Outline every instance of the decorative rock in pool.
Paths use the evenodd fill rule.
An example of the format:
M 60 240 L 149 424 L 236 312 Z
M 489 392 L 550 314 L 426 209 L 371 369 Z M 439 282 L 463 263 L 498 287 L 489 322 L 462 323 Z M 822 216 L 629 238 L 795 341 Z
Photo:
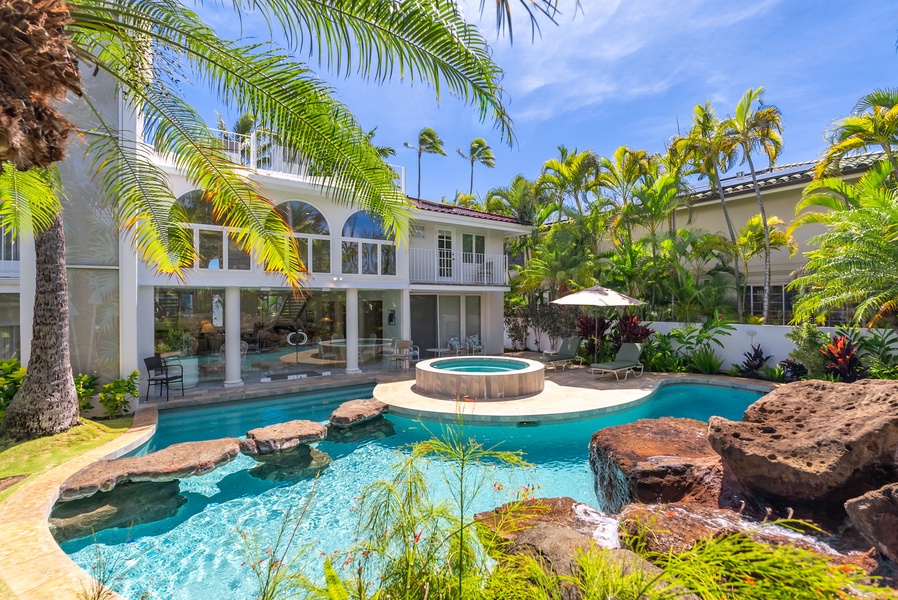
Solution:
M 545 379 L 545 369 L 542 363 L 525 359 L 497 357 L 469 357 L 463 356 L 427 360 L 417 363 L 415 391 L 425 395 L 456 400 L 491 400 L 512 399 L 535 395 L 543 391 Z
M 276 482 L 291 482 L 315 477 L 332 463 L 331 457 L 323 452 L 306 445 L 302 445 L 287 451 L 273 454 L 253 456 L 255 460 L 261 463 L 249 470 L 248 474 L 258 479 Z
M 132 482 L 165 482 L 205 474 L 234 459 L 240 451 L 240 444 L 236 438 L 221 438 L 223 439 L 175 444 L 162 450 L 144 456 L 98 461 L 77 472 L 61 486 L 58 501 L 63 502 L 88 497 L 99 491 L 108 492 L 121 483 Z
M 860 533 L 881 552 L 893 561 L 898 562 L 898 483 L 893 483 L 849 501 L 844 505 L 851 521 Z
M 261 455 L 281 452 L 298 446 L 323 440 L 327 434 L 327 428 L 322 424 L 305 420 L 294 420 L 248 431 L 246 439 L 240 442 L 241 450 L 244 454 L 253 455 Z
M 329 422 L 332 427 L 341 428 L 348 428 L 377 418 L 383 415 L 388 405 L 373 398 L 368 400 L 354 400 L 345 402 L 335 409 L 330 416 Z
M 380 416 L 374 419 L 357 424 L 347 428 L 332 426 L 328 427 L 327 441 L 337 443 L 349 443 L 353 444 L 366 440 L 370 440 L 383 439 L 394 436 L 396 433 L 393 422 Z

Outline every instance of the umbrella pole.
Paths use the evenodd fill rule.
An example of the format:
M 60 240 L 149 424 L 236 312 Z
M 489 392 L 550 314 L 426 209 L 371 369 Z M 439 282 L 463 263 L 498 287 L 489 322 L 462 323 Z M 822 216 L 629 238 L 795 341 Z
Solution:
M 595 330 L 594 337 L 594 359 L 593 364 L 597 363 L 598 336 L 597 334 L 598 328 L 598 322 L 597 317 L 594 317 Z

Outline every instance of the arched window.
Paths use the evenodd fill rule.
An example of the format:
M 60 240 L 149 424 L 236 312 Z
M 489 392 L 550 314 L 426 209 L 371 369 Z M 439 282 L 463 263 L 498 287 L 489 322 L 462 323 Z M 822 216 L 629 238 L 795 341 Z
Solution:
M 277 206 L 278 211 L 295 233 L 301 257 L 308 270 L 313 273 L 330 273 L 331 267 L 331 259 L 330 255 L 331 247 L 329 226 L 323 214 L 315 207 L 305 202 L 299 201 L 290 201 Z
M 342 272 L 349 274 L 382 275 L 396 275 L 396 251 L 395 246 L 391 241 L 387 241 L 386 233 L 381 223 L 376 219 L 364 211 L 359 211 L 349 217 L 343 227 L 342 234 L 344 239 L 342 243 Z M 347 238 L 358 238 L 371 241 L 355 241 Z
M 195 189 L 180 196 L 177 201 L 183 208 L 186 214 L 187 222 L 196 224 L 215 225 L 221 225 L 214 217 L 211 202 L 202 189 Z
M 319 210 L 313 206 L 305 202 L 299 201 L 291 201 L 278 205 L 277 209 L 294 231 L 296 233 L 307 234 L 330 235 L 329 227 L 325 218 Z

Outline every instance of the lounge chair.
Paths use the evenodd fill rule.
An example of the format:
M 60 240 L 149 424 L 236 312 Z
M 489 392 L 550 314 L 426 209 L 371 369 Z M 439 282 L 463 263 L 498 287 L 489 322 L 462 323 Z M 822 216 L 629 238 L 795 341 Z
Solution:
M 580 338 L 575 336 L 563 339 L 557 352 L 543 355 L 545 356 L 534 359 L 545 364 L 545 369 L 564 370 L 573 361 L 577 359 L 578 352 L 580 344 Z
M 634 343 L 624 343 L 619 350 L 614 361 L 603 363 L 595 363 L 590 366 L 590 372 L 593 373 L 596 379 L 603 377 L 605 373 L 609 372 L 613 373 L 618 381 L 620 380 L 619 374 L 623 372 L 625 381 L 631 372 L 636 377 L 643 375 L 644 365 L 639 361 L 643 345 Z M 638 367 L 638 373 L 635 371 Z

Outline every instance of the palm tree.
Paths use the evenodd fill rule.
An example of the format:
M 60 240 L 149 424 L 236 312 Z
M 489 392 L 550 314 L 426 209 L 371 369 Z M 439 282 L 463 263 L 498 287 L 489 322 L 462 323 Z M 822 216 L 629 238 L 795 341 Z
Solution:
M 533 249 L 537 246 L 542 229 L 555 209 L 555 205 L 542 186 L 527 179 L 522 175 L 518 173 L 507 187 L 495 188 L 487 192 L 484 209 L 488 212 L 513 217 L 520 223 L 532 226 L 531 233 L 520 238 L 518 242 L 510 244 L 511 254 L 515 256 L 522 256 L 525 264 L 530 260 Z
M 770 228 L 767 222 L 767 212 L 764 208 L 764 202 L 761 198 L 761 188 L 758 184 L 758 175 L 751 157 L 752 153 L 759 151 L 765 155 L 769 164 L 773 166 L 783 144 L 783 117 L 777 107 L 764 104 L 764 86 L 755 89 L 749 88 L 741 97 L 732 116 L 724 122 L 724 136 L 728 138 L 742 150 L 742 162 L 747 162 L 758 203 L 758 211 L 761 215 L 761 223 L 764 228 L 764 309 L 761 317 L 766 324 L 770 306 Z
M 656 169 L 660 158 L 656 155 L 651 155 L 644 150 L 632 150 L 627 146 L 620 146 L 614 152 L 611 159 L 604 157 L 599 160 L 599 168 L 596 180 L 598 186 L 609 191 L 621 210 L 626 211 L 633 199 L 633 191 L 646 174 Z M 632 227 L 626 219 L 621 219 L 618 223 L 624 225 L 628 237 L 632 239 Z
M 418 169 L 417 188 L 417 197 L 421 198 L 421 158 L 423 153 L 436 154 L 447 156 L 442 146 L 444 142 L 432 128 L 424 128 L 419 132 L 418 141 L 418 145 L 414 146 L 407 142 L 403 143 L 405 147 L 413 149 L 417 152 L 417 165 Z
M 874 91 L 861 98 L 856 104 L 851 115 L 835 122 L 827 135 L 829 146 L 815 168 L 815 178 L 821 178 L 828 172 L 838 173 L 841 160 L 845 155 L 878 146 L 884 151 L 894 173 L 898 178 L 898 158 L 894 153 L 894 147 L 898 142 L 898 89 L 887 88 Z
M 729 169 L 737 157 L 735 144 L 733 140 L 723 135 L 723 123 L 717 118 L 711 103 L 706 101 L 704 105 L 696 105 L 693 112 L 693 124 L 688 134 L 674 139 L 673 145 L 683 153 L 691 157 L 692 164 L 701 177 L 707 177 L 710 185 L 717 189 L 730 240 L 735 249 L 737 239 L 736 231 L 728 209 L 721 179 L 721 174 Z M 743 322 L 743 307 L 741 294 L 736 293 L 737 320 Z M 739 267 L 738 256 L 733 254 L 737 291 L 739 286 L 738 279 Z
M 738 233 L 736 249 L 744 269 L 743 274 L 747 280 L 749 262 L 765 252 L 765 237 L 760 214 L 754 216 L 747 220 Z M 778 216 L 769 216 L 768 221 L 769 246 L 772 250 L 787 249 L 791 258 L 799 250 L 796 242 L 790 231 L 784 231 L 778 228 L 785 223 Z
M 388 146 L 379 146 L 374 143 L 373 139 L 376 135 L 377 127 L 375 127 L 366 133 L 366 138 L 374 147 L 378 155 L 383 159 L 396 155 L 396 151 L 395 148 Z
M 584 216 L 584 205 L 586 201 L 586 195 L 596 188 L 597 158 L 591 150 L 579 152 L 575 149 L 571 152 L 564 146 L 560 144 L 559 149 L 560 158 L 553 158 L 544 163 L 539 181 L 548 188 L 560 204 L 564 204 L 565 200 L 569 198 L 573 200 L 579 216 Z
M 80 98 L 97 123 L 89 147 L 103 196 L 113 201 L 116 224 L 130 233 L 136 251 L 156 270 L 181 276 L 195 254 L 185 228 L 170 226 L 181 215 L 166 175 L 146 153 L 130 150 L 141 141 L 106 120 L 91 89 L 83 87 L 76 60 L 82 59 L 117 85 L 121 95 L 143 119 L 144 134 L 157 153 L 174 162 L 192 184 L 203 190 L 221 224 L 233 231 L 236 245 L 297 288 L 305 272 L 295 245 L 282 243 L 292 232 L 242 167 L 231 162 L 221 142 L 193 109 L 181 99 L 174 72 L 187 71 L 223 104 L 246 106 L 256 118 L 256 126 L 277 133 L 278 141 L 323 168 L 325 187 L 336 202 L 354 203 L 377 215 L 395 238 L 403 239 L 411 216 L 407 199 L 394 184 L 394 173 L 370 145 L 353 115 L 333 98 L 329 89 L 310 68 L 276 47 L 223 40 L 192 11 L 177 2 L 162 4 L 135 0 L 113 3 L 102 0 L 79 0 L 68 3 L 17 3 L 0 23 L 0 39 L 4 39 L 4 85 L 0 87 L 0 161 L 3 171 L 43 169 L 35 174 L 11 174 L 0 179 L 3 194 L 16 194 L 16 209 L 53 215 L 35 235 L 37 279 L 31 359 L 26 377 L 4 416 L 0 432 L 21 439 L 57 433 L 77 424 L 78 410 L 68 350 L 68 305 L 62 220 L 52 182 L 51 167 L 65 156 L 67 134 L 74 129 L 55 102 L 69 91 Z M 289 30 L 310 32 L 292 39 L 323 41 L 316 53 L 343 54 L 348 46 L 369 49 L 342 63 L 376 82 L 385 80 L 401 64 L 403 73 L 464 98 L 494 120 L 505 140 L 513 137 L 511 123 L 502 104 L 501 71 L 491 60 L 489 48 L 478 29 L 466 23 L 454 3 L 423 2 L 395 5 L 369 1 L 302 5 L 270 0 L 252 5 L 257 14 Z M 5 210 L 0 224 L 14 226 L 20 218 Z M 28 178 L 34 185 L 19 187 Z
M 470 161 L 471 169 L 469 194 L 473 194 L 474 164 L 478 162 L 489 168 L 495 168 L 495 157 L 491 148 L 483 138 L 476 138 L 471 142 L 468 154 L 457 148 L 457 153 L 463 158 Z

